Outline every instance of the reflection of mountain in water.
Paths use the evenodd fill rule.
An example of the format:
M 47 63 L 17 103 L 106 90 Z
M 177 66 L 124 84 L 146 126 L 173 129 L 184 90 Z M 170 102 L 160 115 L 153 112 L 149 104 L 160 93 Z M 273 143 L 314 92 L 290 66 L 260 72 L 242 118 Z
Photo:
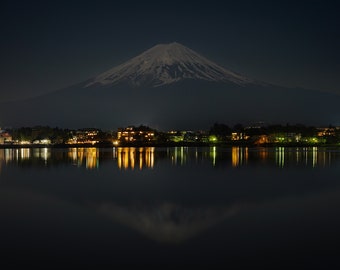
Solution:
M 124 206 L 113 203 L 103 203 L 96 206 L 97 211 L 102 214 L 129 227 L 134 229 L 154 240 L 169 243 L 178 243 L 186 240 L 196 235 L 223 220 L 233 215 L 239 210 L 239 206 L 210 206 L 212 207 L 205 206 L 193 208 L 194 207 L 186 207 L 172 203 L 163 203 L 154 205 L 136 204 Z
M 20 177 L 11 179 L 6 183 L 2 183 L 4 187 L 18 187 L 25 190 L 37 189 L 41 193 L 81 207 L 82 209 L 93 211 L 135 230 L 149 238 L 165 243 L 181 243 L 225 221 L 231 222 L 245 212 L 277 200 L 303 197 L 338 188 L 337 176 L 340 153 L 338 149 L 332 149 L 312 147 L 306 148 L 257 148 L 237 147 L 225 148 L 216 146 L 203 148 L 189 147 L 155 148 L 80 148 L 58 149 L 42 148 L 0 149 L 0 167 L 3 175 L 10 175 L 11 171 L 20 172 Z M 62 167 L 51 170 L 32 170 L 26 179 L 26 171 L 15 167 L 19 166 L 33 168 L 58 165 Z M 85 169 L 99 169 L 93 174 Z M 313 169 L 328 167 L 333 169 Z
M 122 147 L 102 149 L 93 147 L 89 148 L 74 148 L 62 149 L 38 148 L 0 149 L 0 169 L 3 163 L 10 163 L 14 161 L 18 163 L 40 166 L 52 166 L 61 163 L 69 163 L 78 167 L 84 166 L 88 169 L 94 169 L 99 168 L 101 162 L 113 160 L 118 168 L 126 170 L 129 169 L 152 169 L 157 166 L 157 162 L 162 160 L 168 162 L 174 166 L 185 166 L 192 163 L 199 165 L 205 164 L 209 164 L 214 167 L 232 167 L 236 168 L 259 164 L 263 165 L 280 167 L 295 166 L 322 167 L 329 166 L 338 158 L 337 151 L 320 147 L 310 147 L 292 148 L 286 147 L 264 148 L 233 147 L 227 148 L 217 147 L 216 146 L 203 148 L 197 147 L 174 147 L 166 148 L 144 147 Z

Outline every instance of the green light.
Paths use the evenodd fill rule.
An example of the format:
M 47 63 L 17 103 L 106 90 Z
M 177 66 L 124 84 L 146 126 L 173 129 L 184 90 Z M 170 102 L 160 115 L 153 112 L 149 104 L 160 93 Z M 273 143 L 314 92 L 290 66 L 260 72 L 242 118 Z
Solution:
M 212 143 L 217 142 L 217 137 L 214 135 L 210 135 L 209 138 L 209 142 L 214 142 Z
M 280 142 L 284 142 L 285 140 L 285 138 L 283 137 L 276 137 L 276 141 Z
M 175 143 L 182 142 L 183 142 L 184 139 L 183 136 L 173 136 L 169 139 L 173 142 L 177 142 Z
M 310 137 L 306 139 L 307 142 L 312 144 L 319 143 L 319 139 L 315 137 Z

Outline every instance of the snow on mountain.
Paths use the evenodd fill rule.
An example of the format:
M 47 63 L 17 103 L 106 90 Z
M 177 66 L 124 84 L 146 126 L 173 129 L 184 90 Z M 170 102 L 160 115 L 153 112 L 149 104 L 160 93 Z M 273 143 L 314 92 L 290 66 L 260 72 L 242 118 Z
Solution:
M 245 77 L 232 71 L 223 68 L 211 61 L 207 59 L 190 49 L 176 42 L 168 44 L 160 44 L 153 47 L 128 61 L 109 70 L 97 76 L 89 83 L 84 87 L 88 87 L 97 84 L 104 85 L 108 85 L 126 82 L 133 86 L 148 85 L 154 87 L 170 84 L 186 79 L 192 79 L 219 82 L 231 82 L 239 85 L 243 85 L 256 82 L 253 80 Z

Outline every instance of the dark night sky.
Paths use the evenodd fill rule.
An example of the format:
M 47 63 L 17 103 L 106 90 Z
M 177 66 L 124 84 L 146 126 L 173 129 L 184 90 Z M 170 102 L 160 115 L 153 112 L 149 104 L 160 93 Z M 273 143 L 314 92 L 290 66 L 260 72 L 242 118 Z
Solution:
M 300 87 L 340 93 L 340 27 L 339 4 L 335 1 L 209 1 L 203 3 L 174 1 L 158 1 L 154 3 L 150 1 L 129 2 L 107 1 L 2 1 L 0 5 L 0 30 L 1 34 L 0 53 L 0 81 L 1 101 L 31 96 L 58 89 L 85 80 L 129 59 L 156 44 L 176 41 L 194 50 L 221 65 L 253 78 L 284 86 Z

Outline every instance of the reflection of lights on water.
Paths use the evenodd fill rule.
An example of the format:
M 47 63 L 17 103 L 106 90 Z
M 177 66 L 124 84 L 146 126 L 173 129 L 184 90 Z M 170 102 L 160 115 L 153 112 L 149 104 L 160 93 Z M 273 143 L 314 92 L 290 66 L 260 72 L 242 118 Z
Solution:
M 41 157 L 45 160 L 43 161 L 47 161 L 50 157 L 51 156 L 50 149 L 48 148 L 43 148 L 42 151 L 43 149 Z
M 305 165 L 308 165 L 308 148 L 304 147 L 306 148 L 302 148 L 304 149 L 305 161 Z
M 99 166 L 99 150 L 96 148 L 86 148 L 86 152 L 85 150 L 86 156 L 86 167 L 87 169 L 91 169 L 98 168 Z
M 29 148 L 21 148 L 20 151 L 20 159 L 24 160 L 25 159 L 29 159 L 31 154 L 31 152 Z
M 168 156 L 170 156 L 173 165 L 177 165 L 178 161 L 179 162 L 181 166 L 182 165 L 186 164 L 187 160 L 188 147 L 175 147 L 169 151 L 168 152 Z
M 0 163 L 5 161 L 5 153 L 4 149 L 0 149 Z
M 28 148 L 22 148 L 18 149 L 5 149 L 5 156 L 4 158 L 6 162 L 7 163 L 11 161 L 17 161 L 26 160 L 31 158 L 31 150 Z
M 1 175 L 2 165 L 2 164 L 5 160 L 5 156 L 4 149 L 0 149 L 0 173 Z
M 312 150 L 312 165 L 314 168 L 317 164 L 318 150 L 318 149 L 317 147 L 313 147 Z
M 139 169 L 143 169 L 143 167 L 149 168 L 153 168 L 154 166 L 154 147 L 149 147 L 141 148 L 137 149 L 133 147 L 120 147 L 115 150 L 116 154 L 118 168 L 123 169 L 130 169 L 128 168 L 134 169 L 137 163 L 139 165 Z
M 319 151 L 318 160 L 318 164 L 322 163 L 323 167 L 326 167 L 327 163 L 329 165 L 331 164 L 332 156 L 331 158 L 331 153 L 329 152 L 322 151 L 322 157 Z
M 289 152 L 289 149 L 285 149 L 285 147 L 278 147 L 277 146 L 275 154 L 276 152 L 275 160 L 276 158 L 276 163 L 279 167 L 283 167 L 292 161 L 296 161 L 295 162 L 296 165 L 303 164 L 306 166 L 311 165 L 312 167 L 321 166 L 319 165 L 325 166 L 327 162 L 329 165 L 332 161 L 330 160 L 327 161 L 327 157 L 331 153 L 325 152 L 323 152 L 323 155 L 319 154 L 319 148 L 317 147 L 308 147 L 298 148 L 294 149 L 294 152 Z
M 46 165 L 48 159 L 51 157 L 51 149 L 46 147 L 44 148 L 34 148 L 33 151 L 33 156 L 34 158 L 38 158 L 44 160 Z
M 125 148 L 118 148 L 117 150 L 118 166 L 121 170 L 121 168 L 127 169 L 129 166 L 129 158 L 133 155 L 129 155 L 129 148 L 127 147 L 123 147 Z
M 120 169 L 122 166 L 121 152 L 121 148 L 118 148 L 117 153 L 117 164 Z
M 172 156 L 171 154 L 172 164 L 176 165 L 177 163 L 177 147 L 175 147 L 174 149 L 174 153 Z
M 14 156 L 13 153 L 14 153 L 13 149 L 5 149 L 4 155 L 5 153 L 5 162 L 6 164 L 11 161 L 14 160 Z
M 248 147 L 242 148 L 244 147 L 232 147 L 232 167 L 237 167 L 242 165 L 247 164 L 248 160 Z
M 84 154 L 84 149 L 82 148 L 77 149 L 76 147 L 76 157 L 75 161 L 78 166 L 81 166 L 83 162 Z
M 117 156 L 116 149 L 114 146 L 112 149 L 112 158 L 114 159 L 118 158 L 117 157 L 116 154 Z
M 177 152 L 178 154 L 178 147 L 175 147 L 173 153 L 171 155 L 172 164 L 175 165 L 177 165 L 177 161 L 178 157 Z
M 146 166 L 149 168 L 153 168 L 154 166 L 154 147 L 147 147 L 145 153 L 146 151 Z
M 143 167 L 143 148 L 140 148 L 139 151 L 139 169 L 141 170 Z
M 281 168 L 292 165 L 299 166 L 321 167 L 330 166 L 335 155 L 334 152 L 327 151 L 327 148 L 319 147 L 299 147 L 295 148 L 285 147 L 278 147 L 274 148 L 259 148 L 258 151 L 251 151 L 252 155 L 257 152 L 255 156 L 257 160 L 263 160 L 274 161 L 277 166 Z M 154 168 L 155 160 L 155 147 L 141 147 L 137 148 L 131 147 L 113 147 L 112 156 L 119 169 L 133 169 Z M 183 166 L 191 161 L 206 160 L 215 167 L 217 162 L 225 160 L 223 153 L 219 152 L 218 148 L 216 146 L 207 148 L 170 147 L 166 149 L 167 157 L 174 166 Z M 19 163 L 26 160 L 40 159 L 46 163 L 51 159 L 56 158 L 56 152 L 50 148 L 46 147 L 44 148 L 14 148 L 0 149 L 0 166 L 3 166 L 11 162 L 15 161 Z M 78 167 L 84 166 L 88 169 L 99 168 L 99 158 L 100 150 L 94 147 L 90 148 L 75 148 L 68 148 L 67 156 L 71 162 Z M 233 167 L 239 167 L 247 164 L 248 160 L 248 147 L 231 147 L 231 162 Z
M 210 158 L 212 159 L 212 163 L 214 167 L 216 164 L 216 154 L 217 156 L 216 151 L 216 146 L 212 147 L 210 149 Z
M 33 149 L 33 157 L 36 158 L 40 158 L 40 148 L 37 148 Z
M 326 165 L 326 152 L 323 152 L 322 159 L 323 163 L 323 167 L 327 166 Z
M 77 148 L 73 148 L 69 149 L 68 155 L 71 160 L 76 163 L 78 159 L 77 156 Z
M 233 167 L 237 167 L 239 164 L 239 147 L 232 147 L 232 165 Z
M 325 166 L 327 158 L 326 157 L 326 153 L 325 151 L 323 155 L 319 155 L 319 149 L 318 147 L 314 147 L 310 148 L 305 147 L 304 149 L 303 147 L 303 152 L 305 164 L 306 166 L 311 163 L 311 164 L 313 168 L 319 165 L 321 165 Z M 327 162 L 330 164 L 331 163 L 331 159 Z M 331 153 L 327 153 L 328 155 Z
M 296 153 L 296 164 L 299 164 L 300 160 L 300 149 L 298 148 L 297 147 L 295 151 Z
M 285 148 L 283 147 L 277 147 L 276 150 L 276 162 L 278 166 L 283 168 L 285 164 Z
M 263 148 L 262 147 L 259 151 L 259 155 L 262 160 L 266 160 L 268 156 L 268 152 L 267 149 Z
M 85 165 L 87 169 L 91 169 L 98 168 L 99 166 L 99 151 L 97 148 L 93 147 L 91 148 L 70 148 L 68 153 L 68 157 L 79 167 L 83 164 L 84 158 L 85 160 Z
M 130 163 L 131 169 L 134 169 L 135 165 L 135 160 L 136 158 L 135 153 L 136 155 L 135 148 L 131 148 L 130 151 L 130 161 L 131 161 Z
M 124 151 L 122 151 L 122 156 L 124 169 L 127 169 L 129 166 L 129 148 L 124 148 Z

